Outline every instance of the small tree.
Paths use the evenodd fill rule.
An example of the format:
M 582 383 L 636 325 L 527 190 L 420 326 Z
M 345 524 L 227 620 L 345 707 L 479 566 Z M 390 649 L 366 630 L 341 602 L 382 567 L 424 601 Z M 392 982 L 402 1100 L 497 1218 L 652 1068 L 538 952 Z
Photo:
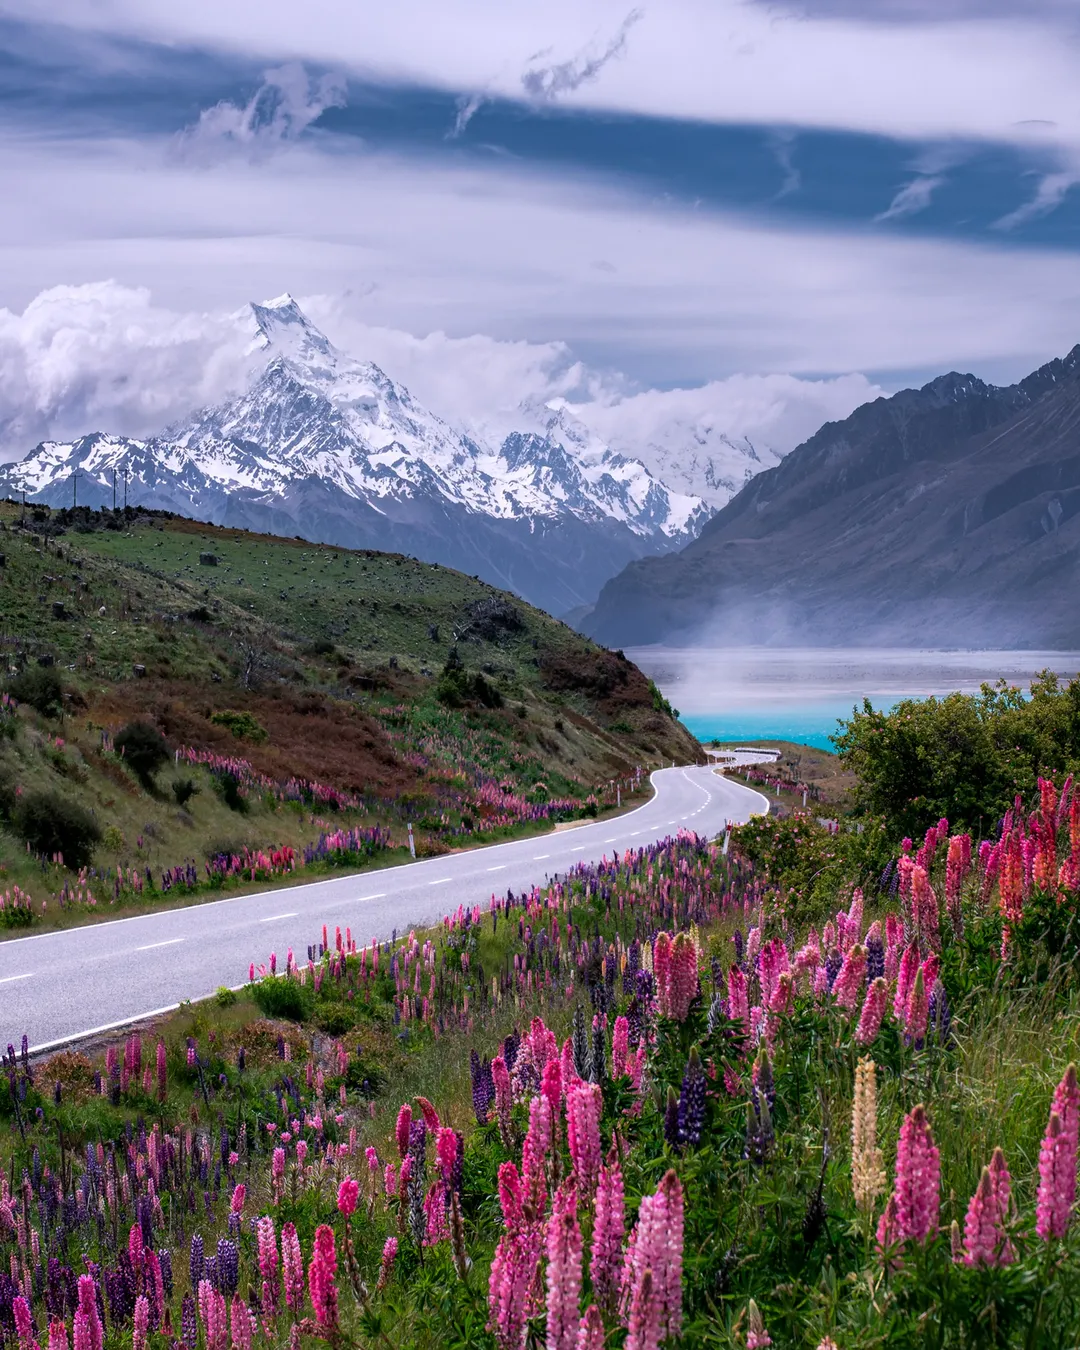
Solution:
M 156 728 L 147 723 L 136 721 L 126 725 L 114 738 L 114 749 L 120 753 L 146 789 L 152 788 L 154 775 L 168 760 L 171 752 L 164 738 Z
M 94 847 L 101 841 L 102 833 L 96 820 L 85 808 L 55 792 L 31 791 L 17 799 L 13 814 L 13 823 L 34 853 L 51 857 L 60 853 L 67 868 L 78 869 L 91 862 Z
M 20 703 L 27 704 L 45 717 L 56 717 L 62 709 L 63 685 L 56 668 L 32 666 L 10 679 L 8 686 L 9 693 Z

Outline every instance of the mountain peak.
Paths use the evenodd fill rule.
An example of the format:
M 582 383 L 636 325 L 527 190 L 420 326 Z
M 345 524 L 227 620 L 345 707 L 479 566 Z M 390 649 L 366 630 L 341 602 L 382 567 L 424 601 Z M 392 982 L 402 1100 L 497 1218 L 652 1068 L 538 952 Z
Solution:
M 262 304 L 252 303 L 250 308 L 257 328 L 251 350 L 260 350 L 280 356 L 309 368 L 323 368 L 336 365 L 336 350 L 325 335 L 309 320 L 293 297 L 287 292 Z

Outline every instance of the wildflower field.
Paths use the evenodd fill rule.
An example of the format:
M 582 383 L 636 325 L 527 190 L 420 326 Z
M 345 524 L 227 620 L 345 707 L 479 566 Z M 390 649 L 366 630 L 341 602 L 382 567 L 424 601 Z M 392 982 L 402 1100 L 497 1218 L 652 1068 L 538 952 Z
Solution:
M 0 1328 L 11 1347 L 186 1347 L 190 1350 L 315 1345 L 653 1350 L 658 1347 L 1070 1346 L 1080 1338 L 1080 1230 L 1075 1213 L 1080 1106 L 1077 985 L 1080 800 L 1070 780 L 1044 780 L 982 841 L 940 819 L 916 842 L 904 840 L 873 885 L 838 884 L 830 904 L 793 903 L 736 831 L 730 850 L 688 833 L 555 879 L 550 886 L 449 915 L 439 929 L 368 943 L 348 930 L 314 932 L 308 951 L 252 955 L 247 987 L 85 1055 L 68 1053 L 34 1064 L 13 1044 L 7 1049 L 0 1192 Z

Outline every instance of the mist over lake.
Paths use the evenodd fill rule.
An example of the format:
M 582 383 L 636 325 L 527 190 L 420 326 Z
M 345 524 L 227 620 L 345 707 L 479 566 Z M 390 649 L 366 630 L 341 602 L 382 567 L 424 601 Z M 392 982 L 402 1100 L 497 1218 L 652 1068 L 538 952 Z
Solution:
M 865 696 L 877 707 L 888 709 L 904 698 L 977 691 L 981 683 L 1004 678 L 1009 684 L 1026 687 L 1034 675 L 1047 668 L 1066 680 L 1080 671 L 1080 651 L 737 647 L 733 648 L 668 648 L 651 645 L 626 652 L 655 682 L 699 739 L 741 740 L 783 739 L 829 749 L 838 718 L 847 718 Z

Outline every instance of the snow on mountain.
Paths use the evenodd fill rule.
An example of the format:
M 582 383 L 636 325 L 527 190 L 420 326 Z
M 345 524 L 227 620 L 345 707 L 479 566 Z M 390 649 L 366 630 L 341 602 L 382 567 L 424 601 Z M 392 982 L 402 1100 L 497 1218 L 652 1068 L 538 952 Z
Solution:
M 57 505 L 111 505 L 115 480 L 131 501 L 226 523 L 287 532 L 355 546 L 394 547 L 476 571 L 558 611 L 589 600 L 626 561 L 688 542 L 712 512 L 685 481 L 674 491 L 639 459 L 608 446 L 564 405 L 545 408 L 530 430 L 510 432 L 500 443 L 456 429 L 423 406 L 376 365 L 343 354 L 310 322 L 290 295 L 251 307 L 253 380 L 245 392 L 142 441 L 97 433 L 69 443 L 46 442 L 0 473 L 0 490 Z

